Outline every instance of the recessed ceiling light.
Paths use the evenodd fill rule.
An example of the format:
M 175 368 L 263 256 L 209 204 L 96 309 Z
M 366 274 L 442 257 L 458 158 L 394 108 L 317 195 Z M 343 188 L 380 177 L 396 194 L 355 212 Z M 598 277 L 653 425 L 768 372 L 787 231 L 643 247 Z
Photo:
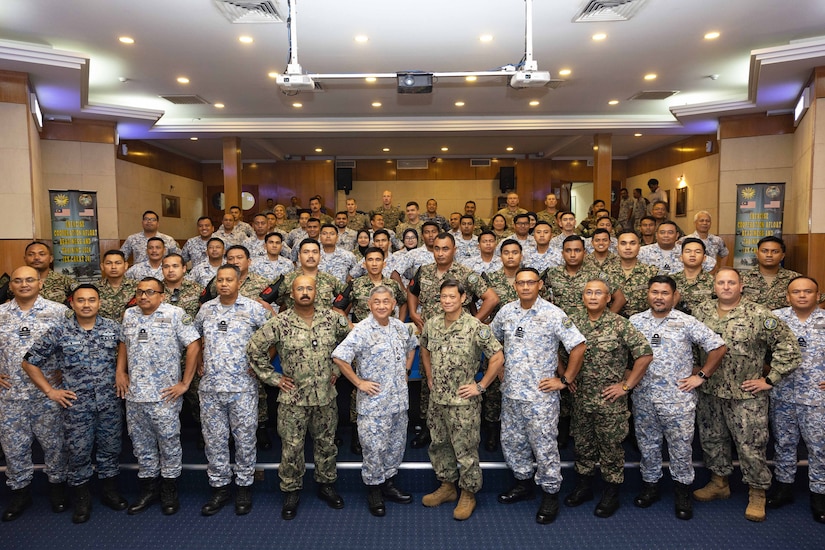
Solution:
M 135 40 L 131 37 L 127 36 L 122 36 L 118 39 L 121 43 L 128 44 L 134 44 Z
M 651 81 L 656 79 L 657 78 L 657 74 L 653 73 L 649 73 L 649 74 L 644 75 L 644 80 Z
M 506 146 L 506 151 L 511 152 L 515 149 L 513 148 L 515 147 L 509 146 L 507 148 Z
M 377 81 L 377 78 L 375 77 L 367 77 L 365 78 L 366 82 L 373 83 Z
M 225 107 L 225 104 L 221 103 L 215 103 L 214 106 L 215 108 L 222 109 Z
M 447 147 L 441 147 L 441 151 L 444 152 L 448 151 L 450 149 Z
M 599 146 L 597 145 L 595 145 L 591 148 L 595 151 L 598 151 L 599 150 Z
M 616 99 L 608 101 L 608 105 L 617 105 L 619 102 L 619 100 L 614 100 Z
M 356 42 L 360 43 L 364 43 L 368 42 L 369 39 L 368 36 L 364 35 L 358 35 L 354 38 Z
M 245 36 L 240 36 L 239 39 L 240 42 L 245 44 L 249 44 L 253 43 L 254 39 L 250 36 L 249 36 L 243 35 Z
M 537 100 L 533 100 L 529 102 L 529 106 L 536 106 L 540 105 L 540 102 Z
M 717 38 L 720 36 L 720 32 L 716 31 L 713 31 L 709 32 L 704 35 L 704 39 L 708 40 L 712 40 Z
M 197 137 L 190 137 L 189 139 L 192 141 L 198 141 L 199 138 Z
M 592 36 L 593 41 L 601 41 L 606 39 L 608 34 L 604 33 L 597 33 Z
M 314 149 L 315 152 L 319 153 L 323 152 L 323 149 L 319 147 Z
M 177 82 L 181 84 L 187 84 L 190 82 L 189 78 L 181 76 L 177 78 Z
M 268 73 L 268 77 L 271 78 L 275 79 L 280 73 L 273 71 Z
M 567 68 L 559 70 L 559 75 L 562 76 L 569 76 L 572 72 L 572 70 Z
M 468 82 L 473 82 L 477 81 L 477 76 L 471 75 L 470 76 L 466 76 L 465 79 Z
M 465 104 L 465 102 L 463 101 L 456 101 L 455 104 L 456 107 L 463 107 Z
M 480 41 L 485 43 L 490 42 L 493 40 L 493 36 L 489 34 L 483 34 L 485 35 L 481 35 L 479 38 Z
M 377 101 L 373 102 L 371 104 L 372 107 L 381 107 L 382 105 L 382 103 Z
M 291 105 L 295 108 L 299 108 L 303 107 L 303 104 L 299 102 L 296 102 Z
M 640 137 L 644 134 L 640 133 L 636 133 L 635 132 L 634 137 Z
M 384 152 L 389 152 L 391 148 L 385 147 L 381 150 Z

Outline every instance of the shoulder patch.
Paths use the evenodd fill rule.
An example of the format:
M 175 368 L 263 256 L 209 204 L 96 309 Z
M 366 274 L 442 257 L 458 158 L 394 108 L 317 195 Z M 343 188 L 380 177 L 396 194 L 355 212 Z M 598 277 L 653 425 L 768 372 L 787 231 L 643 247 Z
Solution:
M 337 314 L 338 316 L 338 322 L 340 326 L 344 327 L 349 326 L 345 317 L 339 314 Z
M 73 316 L 74 318 L 74 311 L 71 309 L 67 309 L 64 313 L 66 319 L 71 319 Z
M 187 314 L 182 317 L 181 322 L 184 325 L 191 325 L 193 321 L 191 316 Z
M 562 323 L 563 327 L 568 329 L 572 327 L 573 326 L 573 322 L 569 317 L 565 317 L 565 318 Z
M 477 274 L 473 273 L 469 275 L 467 279 L 468 283 L 472 284 L 476 284 L 478 282 L 479 278 Z
M 770 330 L 771 330 L 775 329 L 778 325 L 778 320 L 772 317 L 769 317 L 765 319 L 763 324 L 765 329 Z
M 492 336 L 491 329 L 486 325 L 485 325 L 480 328 L 479 333 L 480 338 L 484 339 L 488 339 Z

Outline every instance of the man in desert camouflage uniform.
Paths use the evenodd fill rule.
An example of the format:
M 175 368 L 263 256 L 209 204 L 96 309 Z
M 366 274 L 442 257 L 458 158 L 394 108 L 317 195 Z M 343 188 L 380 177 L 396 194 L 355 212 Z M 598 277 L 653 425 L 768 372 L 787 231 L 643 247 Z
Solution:
M 117 322 L 121 322 L 125 309 L 134 298 L 134 293 L 138 283 L 132 279 L 125 277 L 125 273 L 128 268 L 128 264 L 122 251 L 115 249 L 105 252 L 101 266 L 102 275 L 97 284 L 100 296 L 100 306 L 99 315 Z
M 38 271 L 42 284 L 40 295 L 46 299 L 59 303 L 64 303 L 77 283 L 72 277 L 55 272 L 51 267 L 54 260 L 51 250 L 47 244 L 35 241 L 30 243 L 26 246 L 24 258 L 26 265 Z
M 714 277 L 702 268 L 702 263 L 706 254 L 704 241 L 690 237 L 683 241 L 682 246 L 681 259 L 684 266 L 684 270 L 673 275 L 681 298 L 676 308 L 690 315 L 699 304 L 712 298 Z
M 370 219 L 375 214 L 379 214 L 383 216 L 384 222 L 384 227 L 390 230 L 394 231 L 400 221 L 403 217 L 402 211 L 397 207 L 392 205 L 392 192 L 388 190 L 385 190 L 382 195 L 382 204 L 370 212 Z

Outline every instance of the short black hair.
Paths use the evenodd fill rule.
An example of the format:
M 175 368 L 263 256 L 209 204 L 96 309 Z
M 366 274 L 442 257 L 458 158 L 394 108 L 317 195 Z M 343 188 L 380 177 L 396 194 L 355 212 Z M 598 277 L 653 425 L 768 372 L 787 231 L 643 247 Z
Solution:
M 648 288 L 651 288 L 653 284 L 666 284 L 670 287 L 672 292 L 675 292 L 677 289 L 677 285 L 674 279 L 667 275 L 657 275 L 650 278 L 648 282 Z
M 681 245 L 682 249 L 689 244 L 698 244 L 702 246 L 703 253 L 706 253 L 706 245 L 701 239 L 693 237 L 689 237 L 683 240 Z
M 771 235 L 772 236 L 767 236 L 760 239 L 757 244 L 757 250 L 763 244 L 769 242 L 775 243 L 779 244 L 783 253 L 787 252 L 786 251 L 786 246 L 784 240 L 778 237 Z

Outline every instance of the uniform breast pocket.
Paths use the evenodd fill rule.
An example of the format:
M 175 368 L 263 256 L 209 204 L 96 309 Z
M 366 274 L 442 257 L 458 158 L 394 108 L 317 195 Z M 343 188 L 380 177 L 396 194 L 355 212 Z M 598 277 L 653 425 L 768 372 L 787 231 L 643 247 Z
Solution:
M 82 361 L 86 347 L 81 344 L 71 343 L 67 343 L 62 346 L 62 351 L 67 365 L 77 364 Z

